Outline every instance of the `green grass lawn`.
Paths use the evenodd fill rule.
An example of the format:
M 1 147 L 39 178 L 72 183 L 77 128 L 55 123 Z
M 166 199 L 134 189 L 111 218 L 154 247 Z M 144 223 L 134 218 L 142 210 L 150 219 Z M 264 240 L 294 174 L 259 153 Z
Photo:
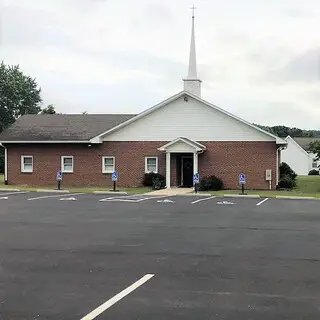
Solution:
M 38 189 L 46 189 L 50 190 L 58 188 L 57 187 L 57 185 L 53 186 L 37 186 L 31 187 L 27 186 L 5 185 L 4 184 L 4 177 L 1 173 L 0 176 L 0 188 L 5 189 L 17 189 L 29 191 L 35 191 Z M 109 191 L 113 189 L 113 187 L 109 186 L 104 187 L 98 186 L 100 187 L 70 187 L 62 185 L 61 189 L 64 189 L 68 190 L 73 193 L 91 193 L 95 191 Z M 126 192 L 129 194 L 142 194 L 151 191 L 151 188 L 143 187 L 139 187 L 135 188 L 118 188 L 116 189 L 122 192 Z
M 313 197 L 320 198 L 320 176 L 297 176 L 297 187 L 291 191 L 265 190 L 244 190 L 248 194 L 257 194 L 263 197 L 287 196 L 298 196 Z M 238 194 L 242 192 L 240 186 L 238 190 L 223 190 L 216 192 L 210 192 L 215 195 L 232 194 Z M 203 192 L 206 193 L 208 192 Z

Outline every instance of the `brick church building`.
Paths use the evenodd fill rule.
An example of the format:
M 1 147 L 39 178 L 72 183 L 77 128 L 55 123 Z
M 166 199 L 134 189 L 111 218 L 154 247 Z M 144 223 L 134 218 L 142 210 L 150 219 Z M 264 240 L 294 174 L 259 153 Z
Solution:
M 110 114 L 24 115 L 0 134 L 0 143 L 5 149 L 5 180 L 7 184 L 40 186 L 55 185 L 56 172 L 61 169 L 63 173 L 63 184 L 70 186 L 112 186 L 111 175 L 116 169 L 119 174 L 118 187 L 132 187 L 141 185 L 144 174 L 151 171 L 163 174 L 166 178 L 166 187 L 183 186 L 193 186 L 193 173 L 199 173 L 200 177 L 214 175 L 222 179 L 226 188 L 239 188 L 239 173 L 245 173 L 247 180 L 246 187 L 253 189 L 268 189 L 270 185 L 266 178 L 266 170 L 271 170 L 271 189 L 275 188 L 278 182 L 281 150 L 286 147 L 287 142 L 206 101 L 201 98 L 201 81 L 197 75 L 194 27 L 194 17 L 192 17 L 192 26 L 188 76 L 183 80 L 184 86 L 183 91 L 138 114 Z

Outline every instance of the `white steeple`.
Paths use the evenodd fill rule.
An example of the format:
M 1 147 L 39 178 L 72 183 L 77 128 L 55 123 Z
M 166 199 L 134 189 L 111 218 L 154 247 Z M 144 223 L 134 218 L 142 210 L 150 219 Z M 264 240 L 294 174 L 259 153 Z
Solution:
M 187 78 L 183 79 L 184 83 L 184 91 L 188 91 L 197 96 L 201 97 L 201 81 L 202 80 L 198 79 L 197 72 L 196 52 L 195 39 L 194 20 L 195 16 L 194 15 L 194 10 L 197 9 L 193 6 L 191 9 L 193 10 L 192 21 L 191 42 L 189 60 L 189 67 L 188 74 Z

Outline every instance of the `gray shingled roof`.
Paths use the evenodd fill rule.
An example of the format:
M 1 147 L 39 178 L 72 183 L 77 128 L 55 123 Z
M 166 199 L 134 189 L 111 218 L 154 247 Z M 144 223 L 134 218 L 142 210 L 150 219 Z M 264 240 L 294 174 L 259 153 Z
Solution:
M 320 140 L 320 138 L 307 137 L 303 137 L 299 138 L 300 137 L 295 137 L 293 138 L 304 150 L 309 151 L 309 146 L 310 142 L 314 142 L 315 141 Z
M 40 114 L 36 115 L 25 115 L 20 118 L 12 125 L 3 131 L 0 135 L 0 142 L 7 141 L 65 141 L 69 140 L 78 141 L 86 141 L 102 133 L 135 116 L 134 114 L 52 114 Z

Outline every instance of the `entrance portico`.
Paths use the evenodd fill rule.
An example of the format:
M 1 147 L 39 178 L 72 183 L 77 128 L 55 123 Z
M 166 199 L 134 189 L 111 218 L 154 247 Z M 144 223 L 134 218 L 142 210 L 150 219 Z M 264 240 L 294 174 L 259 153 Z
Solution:
M 177 184 L 181 186 L 192 187 L 193 185 L 193 174 L 198 173 L 199 170 L 198 165 L 198 154 L 203 153 L 206 148 L 205 146 L 195 141 L 183 137 L 179 137 L 163 146 L 157 149 L 161 151 L 166 152 L 166 188 L 171 188 L 171 176 L 172 170 L 171 165 L 175 165 L 174 169 L 178 177 L 177 178 Z M 174 164 L 172 162 L 172 155 L 174 155 L 176 160 Z

